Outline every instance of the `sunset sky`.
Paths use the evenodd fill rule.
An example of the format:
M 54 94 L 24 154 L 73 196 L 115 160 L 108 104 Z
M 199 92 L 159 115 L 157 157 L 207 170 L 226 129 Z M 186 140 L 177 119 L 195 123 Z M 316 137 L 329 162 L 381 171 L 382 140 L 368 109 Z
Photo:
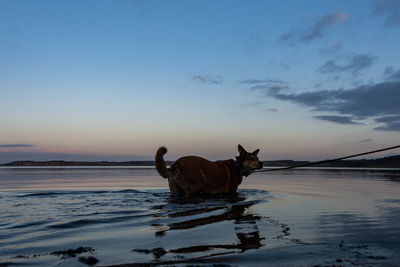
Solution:
M 133 160 L 152 159 L 157 148 L 163 144 L 170 150 L 165 158 L 173 160 L 182 155 L 195 154 L 214 160 L 236 156 L 239 143 L 249 150 L 260 148 L 259 158 L 266 160 L 281 159 L 318 160 L 392 146 L 400 144 L 400 0 L 360 1 L 254 1 L 214 0 L 182 1 L 174 0 L 144 1 L 62 1 L 0 0 L 0 163 L 16 160 Z M 400 154 L 399 149 L 374 156 Z

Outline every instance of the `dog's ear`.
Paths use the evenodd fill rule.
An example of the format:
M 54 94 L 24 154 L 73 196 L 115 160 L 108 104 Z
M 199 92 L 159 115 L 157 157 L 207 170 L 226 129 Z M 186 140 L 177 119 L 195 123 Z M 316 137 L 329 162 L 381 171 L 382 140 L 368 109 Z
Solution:
M 238 148 L 238 150 L 240 154 L 246 154 L 247 152 L 239 143 Z
M 251 153 L 256 156 L 257 156 L 259 152 L 260 149 L 258 149 L 253 152 Z

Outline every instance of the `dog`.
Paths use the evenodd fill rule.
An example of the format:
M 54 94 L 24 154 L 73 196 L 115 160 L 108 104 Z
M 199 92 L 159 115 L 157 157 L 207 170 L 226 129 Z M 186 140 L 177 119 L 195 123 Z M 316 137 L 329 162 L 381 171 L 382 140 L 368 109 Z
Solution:
M 182 157 L 177 160 L 167 169 L 163 156 L 167 153 L 166 147 L 160 147 L 157 152 L 155 158 L 155 163 L 158 173 L 164 178 L 168 179 L 169 186 L 171 195 L 178 196 L 182 196 L 189 198 L 197 194 L 221 194 L 226 193 L 231 194 L 236 193 L 238 186 L 242 183 L 243 176 L 246 177 L 255 171 L 263 167 L 263 163 L 259 161 L 258 156 L 259 148 L 251 153 L 247 152 L 239 143 L 238 147 L 239 155 L 235 160 L 231 159 L 213 162 L 201 157 L 195 156 L 188 156 Z

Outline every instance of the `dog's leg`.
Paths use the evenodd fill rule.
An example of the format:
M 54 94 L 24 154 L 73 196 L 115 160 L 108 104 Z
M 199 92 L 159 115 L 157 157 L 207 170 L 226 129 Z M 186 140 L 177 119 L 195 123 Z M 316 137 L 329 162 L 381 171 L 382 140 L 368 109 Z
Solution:
M 186 192 L 184 196 L 186 198 L 190 198 L 195 195 L 194 192 Z
M 176 180 L 176 176 L 172 176 L 168 178 L 168 180 L 170 191 L 171 194 L 176 196 L 180 194 L 181 194 L 181 192 L 180 188 L 179 188 Z

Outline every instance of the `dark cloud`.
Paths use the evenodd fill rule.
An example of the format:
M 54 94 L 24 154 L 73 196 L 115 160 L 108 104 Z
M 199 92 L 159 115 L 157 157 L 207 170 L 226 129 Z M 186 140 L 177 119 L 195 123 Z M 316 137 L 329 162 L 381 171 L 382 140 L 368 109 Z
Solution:
M 268 108 L 267 111 L 274 112 L 278 112 L 278 109 L 274 108 Z
M 382 126 L 374 128 L 374 130 L 383 131 L 400 131 L 400 121 L 396 122 L 389 122 Z
M 383 73 L 383 75 L 387 77 L 393 74 L 395 70 L 394 67 L 386 67 Z
M 387 78 L 390 80 L 400 80 L 400 70 L 398 70 L 390 76 Z
M 218 75 L 196 75 L 192 77 L 192 80 L 202 82 L 200 83 L 217 84 L 223 84 L 222 77 Z
M 314 118 L 322 120 L 324 120 L 340 124 L 364 124 L 362 123 L 353 121 L 353 118 L 349 116 L 328 115 L 327 115 L 322 115 L 318 116 L 314 116 Z
M 388 77 L 389 80 L 400 80 L 400 70 L 397 70 L 397 71 L 393 73 L 393 74 Z
M 374 120 L 377 122 L 384 123 L 389 122 L 400 121 L 400 115 L 396 116 L 391 116 L 381 117 Z
M 376 130 L 395 131 L 400 131 L 400 120 L 395 119 L 400 115 L 400 81 L 389 81 L 371 85 L 362 85 L 352 89 L 346 90 L 342 89 L 334 90 L 322 90 L 311 92 L 305 92 L 297 94 L 286 94 L 279 90 L 270 89 L 266 91 L 267 96 L 277 99 L 292 102 L 310 108 L 316 112 L 330 112 L 351 117 L 350 120 L 360 120 L 372 117 L 372 118 L 382 116 L 377 122 L 385 125 L 374 129 Z
M 36 145 L 30 144 L 0 144 L 0 148 L 20 148 L 33 147 Z
M 384 125 L 379 127 L 374 128 L 374 130 L 389 131 L 400 131 L 400 115 L 397 115 L 393 116 L 389 116 L 381 117 L 374 120 L 378 123 L 384 123 Z
M 280 36 L 280 41 L 288 43 L 305 42 L 309 42 L 319 38 L 323 38 L 326 33 L 326 29 L 331 26 L 336 24 L 340 24 L 344 23 L 347 19 L 348 14 L 341 12 L 332 12 L 334 13 L 329 13 L 325 15 L 318 19 L 315 23 L 311 25 L 307 28 L 299 31 L 290 31 Z
M 360 140 L 361 143 L 366 143 L 372 141 L 372 139 L 371 138 L 368 138 Z
M 383 73 L 384 77 L 388 80 L 400 80 L 400 69 L 396 71 L 394 68 L 395 67 L 389 67 L 385 68 L 385 69 Z
M 330 60 L 323 64 L 318 70 L 318 72 L 325 74 L 334 73 L 344 72 L 349 71 L 355 73 L 360 71 L 371 66 L 376 59 L 376 57 L 364 54 L 360 54 L 349 57 L 347 60 L 347 64 L 342 65 L 338 64 L 334 60 Z
M 374 15 L 378 15 L 385 16 L 385 20 L 384 25 L 388 27 L 399 26 L 400 24 L 400 1 L 398 0 L 382 0 L 378 1 L 375 1 Z

